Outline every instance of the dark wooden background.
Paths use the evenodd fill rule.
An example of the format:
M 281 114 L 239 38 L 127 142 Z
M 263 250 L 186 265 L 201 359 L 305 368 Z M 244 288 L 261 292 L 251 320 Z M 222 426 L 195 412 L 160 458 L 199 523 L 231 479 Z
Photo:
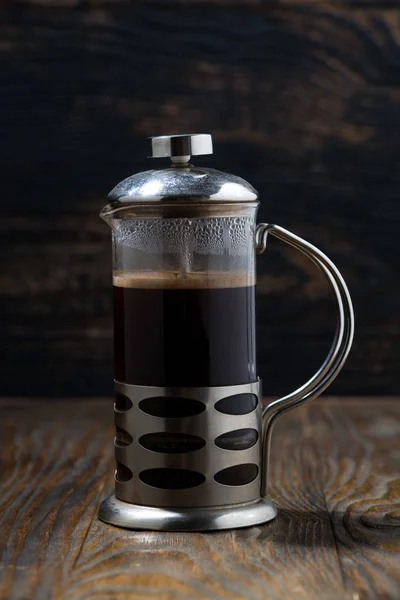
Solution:
M 357 318 L 356 344 L 347 365 L 331 391 L 338 394 L 399 394 L 400 342 L 399 226 L 400 222 L 400 9 L 398 1 L 252 1 L 248 0 L 131 2 L 125 1 L 36 0 L 2 3 L 0 39 L 1 225 L 2 262 L 1 277 L 1 393 L 15 395 L 107 395 L 112 387 L 112 339 L 109 232 L 97 215 L 110 188 L 130 173 L 155 166 L 146 159 L 146 135 L 206 130 L 214 134 L 215 155 L 200 162 L 244 176 L 260 191 L 262 202 L 260 219 L 278 223 L 309 239 L 329 254 L 343 272 L 353 294 Z M 313 372 L 327 351 L 333 332 L 333 303 L 321 275 L 299 255 L 272 240 L 267 254 L 259 258 L 258 334 L 260 371 L 268 395 L 291 390 Z

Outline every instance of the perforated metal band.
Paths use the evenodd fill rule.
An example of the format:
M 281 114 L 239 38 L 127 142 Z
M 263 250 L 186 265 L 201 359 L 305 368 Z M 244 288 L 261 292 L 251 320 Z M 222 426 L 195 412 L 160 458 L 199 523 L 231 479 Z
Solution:
M 122 446 L 116 442 L 115 453 L 117 463 L 124 469 L 124 481 L 118 480 L 118 469 L 116 476 L 116 498 L 134 504 L 158 507 L 197 507 L 230 505 L 253 501 L 260 497 L 261 430 L 260 382 L 241 385 L 199 388 L 169 388 L 128 385 L 120 382 L 115 382 L 116 393 L 128 399 L 122 410 L 115 406 L 115 423 L 120 436 L 125 440 Z M 158 433 L 179 434 L 194 436 L 204 442 L 201 448 L 188 452 L 159 452 L 144 447 L 139 440 L 145 435 Z M 143 473 L 155 469 L 181 469 L 199 474 L 202 482 L 198 485 L 181 489 L 169 489 L 149 485 L 142 480 Z M 179 398 L 196 401 L 202 404 L 202 413 L 181 417 L 169 417 L 155 416 L 144 411 L 142 401 L 151 398 L 165 398 L 165 404 Z M 256 398 L 256 407 L 246 414 L 225 414 L 214 407 L 222 399 L 244 394 L 250 395 Z M 239 430 L 251 430 L 256 433 L 253 445 L 245 449 L 227 449 L 216 445 L 215 440 L 221 436 Z M 247 464 L 256 475 L 251 481 L 242 485 L 226 485 L 218 482 L 222 470 Z M 167 479 L 169 472 L 163 471 Z

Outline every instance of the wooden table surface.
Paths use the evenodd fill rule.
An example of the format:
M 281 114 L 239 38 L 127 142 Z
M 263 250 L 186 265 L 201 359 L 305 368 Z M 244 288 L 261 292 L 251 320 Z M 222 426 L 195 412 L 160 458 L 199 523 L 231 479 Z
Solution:
M 73 400 L 69 401 L 3 400 L 0 404 L 0 465 L 0 600 L 127 600 L 147 598 L 156 600 L 227 599 L 231 600 L 292 599 L 327 600 L 400 599 L 400 401 L 395 399 L 343 399 L 325 398 L 285 415 L 275 428 L 272 451 L 271 495 L 279 507 L 277 520 L 263 526 L 240 530 L 204 534 L 136 532 L 111 527 L 98 521 L 96 513 L 99 502 L 113 489 L 113 412 L 111 400 Z

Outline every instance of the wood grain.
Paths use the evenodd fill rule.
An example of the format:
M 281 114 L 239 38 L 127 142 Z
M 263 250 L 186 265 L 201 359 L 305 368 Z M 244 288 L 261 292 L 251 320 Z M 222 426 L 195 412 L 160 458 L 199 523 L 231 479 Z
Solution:
M 57 8 L 22 4 L 3 7 L 0 46 L 0 80 L 4 108 L 0 113 L 2 140 L 0 158 L 4 167 L 0 205 L 1 240 L 7 272 L 0 277 L 5 299 L 0 333 L 5 341 L 1 353 L 2 393 L 35 395 L 104 394 L 111 392 L 112 364 L 109 275 L 110 263 L 109 236 L 96 217 L 108 190 L 127 174 L 154 166 L 146 160 L 145 136 L 169 131 L 211 130 L 214 134 L 216 155 L 201 162 L 241 175 L 251 181 L 261 194 L 260 220 L 280 223 L 320 246 L 340 266 L 353 294 L 358 322 L 355 348 L 333 392 L 398 394 L 400 287 L 398 280 L 398 140 L 400 63 L 398 12 L 377 3 L 366 8 L 298 2 L 286 7 L 266 2 L 220 7 L 186 2 L 184 11 L 179 3 L 79 5 L 72 3 Z M 322 278 L 305 260 L 272 241 L 266 256 L 259 258 L 259 373 L 268 383 L 268 394 L 280 394 L 303 382 L 319 364 L 327 350 L 333 326 L 332 303 Z
M 105 476 L 111 472 L 112 440 L 112 408 L 106 404 L 98 411 L 82 402 L 57 403 L 49 402 L 36 404 L 16 401 L 1 403 L 0 441 L 0 599 L 5 600 L 56 600 L 67 597 L 65 587 L 73 566 L 78 559 L 84 539 L 100 498 Z
M 400 405 L 398 400 L 371 399 L 323 399 L 285 416 L 278 422 L 273 437 L 270 493 L 279 506 L 279 517 L 270 524 L 245 530 L 207 534 L 171 534 L 127 531 L 101 524 L 95 516 L 100 499 L 112 491 L 112 401 L 80 400 L 61 402 L 1 401 L 0 450 L 0 598 L 10 600 L 122 600 L 134 598 L 189 599 L 193 598 L 262 600 L 287 598 L 339 600 L 398 600 L 400 587 L 399 562 L 399 456 Z
M 94 517 L 100 497 L 112 492 L 112 400 L 103 402 L 74 401 L 53 403 L 2 402 L 1 488 L 3 493 L 0 523 L 0 598 L 10 600 L 67 600 L 153 598 L 169 600 L 199 598 L 245 600 L 279 599 L 286 598 L 339 600 L 352 598 L 344 587 L 336 547 L 323 495 L 319 464 L 309 436 L 304 437 L 307 422 L 305 410 L 291 413 L 277 425 L 273 445 L 274 454 L 271 492 L 281 508 L 279 516 L 273 523 L 245 530 L 207 534 L 171 534 L 127 531 L 102 524 Z
M 217 141 L 216 157 L 201 159 L 249 177 L 266 198 L 270 185 L 324 185 L 341 196 L 341 205 L 355 196 L 355 204 L 346 207 L 349 213 L 368 220 L 362 205 L 364 191 L 369 198 L 379 187 L 384 197 L 394 191 L 397 150 L 394 122 L 397 114 L 399 74 L 395 66 L 399 51 L 396 12 L 381 10 L 371 12 L 300 6 L 292 9 L 228 8 L 218 11 L 214 7 L 170 8 L 139 6 L 135 8 L 67 10 L 32 10 L 25 8 L 4 10 L 1 48 L 2 80 L 7 111 L 0 115 L 6 138 L 2 151 L 6 174 L 3 189 L 19 200 L 18 206 L 30 211 L 93 210 L 114 183 L 133 171 L 147 168 L 145 135 L 163 132 L 167 126 L 174 130 L 211 129 Z M 305 192 L 294 216 L 302 214 L 313 220 Z M 4 209 L 13 212 L 16 205 L 2 197 Z M 326 198 L 322 212 L 329 215 L 330 203 Z M 390 214 L 378 211 L 381 219 L 390 220 Z M 274 211 L 280 208 L 274 192 Z M 24 94 L 20 88 L 23 75 Z
M 201 6 L 230 7 L 234 6 L 249 8 L 264 6 L 268 8 L 272 5 L 274 7 L 278 4 L 282 6 L 289 7 L 301 5 L 322 5 L 321 0 L 277 0 L 245 0 L 139 0 L 135 3 L 152 4 L 157 7 L 162 6 L 170 7 L 176 5 L 186 7 Z M 12 2 L 18 5 L 23 4 L 40 9 L 52 7 L 59 8 L 78 8 L 85 7 L 83 0 L 22 0 L 12 0 Z M 356 7 L 375 7 L 383 6 L 387 9 L 389 8 L 398 9 L 398 4 L 396 0 L 331 0 L 330 5 L 341 7 L 345 6 Z M 99 8 L 120 5 L 122 8 L 128 4 L 127 0 L 91 0 L 90 5 Z
M 399 555 L 400 551 L 400 483 L 399 472 L 400 450 L 400 411 L 396 402 L 386 402 L 382 405 L 379 398 L 347 404 L 344 412 L 340 404 L 320 403 L 316 412 L 310 411 L 310 429 L 313 433 L 316 451 L 323 466 L 321 474 L 326 502 L 337 544 L 341 567 L 347 588 L 353 591 L 353 597 L 368 600 L 395 600 L 400 597 Z

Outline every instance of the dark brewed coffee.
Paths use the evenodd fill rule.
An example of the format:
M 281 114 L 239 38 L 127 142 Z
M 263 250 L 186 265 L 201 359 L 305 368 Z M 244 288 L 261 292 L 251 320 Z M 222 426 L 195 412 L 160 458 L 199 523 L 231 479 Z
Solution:
M 255 304 L 255 288 L 248 275 L 224 273 L 209 274 L 195 273 L 186 277 L 173 273 L 146 273 L 114 272 L 115 379 L 129 384 L 159 386 L 215 386 L 243 384 L 256 381 Z

